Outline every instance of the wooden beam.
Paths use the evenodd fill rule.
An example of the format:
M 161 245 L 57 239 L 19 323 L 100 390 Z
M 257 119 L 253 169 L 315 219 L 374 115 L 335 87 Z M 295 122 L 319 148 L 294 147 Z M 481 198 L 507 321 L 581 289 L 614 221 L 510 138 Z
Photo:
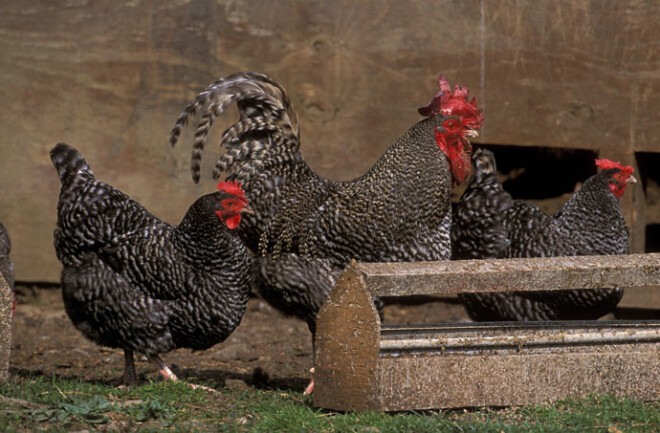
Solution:
M 578 350 L 559 353 L 538 352 L 470 354 L 384 356 L 380 358 L 378 372 L 379 394 L 378 406 L 372 406 L 373 409 L 391 411 L 493 406 L 513 406 L 539 404 L 566 398 L 579 398 L 589 394 L 600 393 L 644 400 L 656 400 L 660 395 L 660 355 L 657 344 L 641 344 L 631 343 L 607 347 L 600 350 L 590 350 L 587 346 Z
M 11 289 L 0 273 L 0 383 L 6 382 L 8 375 L 8 370 L 11 346 L 12 342 L 12 320 L 13 294 Z
M 460 293 L 528 291 L 541 291 L 571 289 L 585 289 L 660 285 L 660 253 L 608 256 L 586 256 L 539 258 L 434 262 L 398 263 L 359 263 L 358 267 L 365 279 L 368 288 L 371 293 L 378 296 L 434 295 L 442 295 Z

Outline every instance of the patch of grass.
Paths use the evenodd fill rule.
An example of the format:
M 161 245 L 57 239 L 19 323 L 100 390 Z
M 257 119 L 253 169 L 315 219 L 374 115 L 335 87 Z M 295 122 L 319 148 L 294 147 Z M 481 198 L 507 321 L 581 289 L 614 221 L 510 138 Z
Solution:
M 120 429 L 137 425 L 148 424 L 150 429 L 168 428 L 193 416 L 202 419 L 208 410 L 209 400 L 213 400 L 213 396 L 204 390 L 195 390 L 182 383 L 170 383 L 160 382 L 128 389 L 119 389 L 98 384 L 54 377 L 49 380 L 41 377 L 34 379 L 14 378 L 0 386 L 0 425 L 16 427 L 17 430 L 43 428 L 50 431 L 69 430 L 75 428 L 88 428 L 103 425 L 114 425 Z
M 147 431 L 304 432 L 347 432 L 380 433 L 409 431 L 430 432 L 482 433 L 601 432 L 606 433 L 651 432 L 660 431 L 660 404 L 596 395 L 582 399 L 561 401 L 553 404 L 522 408 L 413 412 L 390 414 L 380 412 L 336 413 L 311 408 L 311 398 L 304 398 L 298 393 L 256 390 L 230 391 L 222 388 L 216 393 L 191 388 L 183 383 L 156 382 L 127 389 L 119 389 L 100 384 L 56 377 L 50 379 L 14 377 L 0 387 L 0 424 L 8 431 L 70 431 L 74 430 Z

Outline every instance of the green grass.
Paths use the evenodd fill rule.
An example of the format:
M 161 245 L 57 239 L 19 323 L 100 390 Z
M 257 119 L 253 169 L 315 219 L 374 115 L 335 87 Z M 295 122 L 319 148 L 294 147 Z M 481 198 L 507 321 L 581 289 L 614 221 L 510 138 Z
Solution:
M 7 431 L 78 431 L 82 430 L 127 431 L 154 431 L 299 432 L 359 432 L 370 433 L 403 432 L 494 432 L 551 432 L 601 432 L 608 433 L 631 432 L 660 432 L 660 402 L 648 403 L 599 395 L 577 400 L 565 400 L 549 405 L 523 408 L 414 412 L 391 414 L 372 412 L 340 414 L 311 408 L 311 399 L 304 398 L 298 393 L 252 389 L 232 392 L 221 387 L 218 393 L 194 390 L 181 383 L 158 382 L 128 389 L 118 389 L 98 384 L 54 377 L 50 379 L 14 377 L 0 387 L 0 425 Z

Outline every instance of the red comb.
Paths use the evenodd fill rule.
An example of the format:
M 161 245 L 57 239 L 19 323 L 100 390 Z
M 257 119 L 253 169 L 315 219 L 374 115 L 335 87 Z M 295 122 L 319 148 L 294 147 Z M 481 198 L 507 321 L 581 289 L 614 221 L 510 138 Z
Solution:
M 464 125 L 475 130 L 481 128 L 484 118 L 482 111 L 478 108 L 475 97 L 468 101 L 469 90 L 464 86 L 456 85 L 453 94 L 449 84 L 443 76 L 439 76 L 440 91 L 435 95 L 430 103 L 418 109 L 418 112 L 423 116 L 443 115 L 446 116 L 451 115 L 460 117 Z
M 218 190 L 223 191 L 234 196 L 243 201 L 247 202 L 244 192 L 240 183 L 233 181 L 222 181 L 217 186 Z
M 633 174 L 634 170 L 632 166 L 627 166 L 623 167 L 620 163 L 607 159 L 595 159 L 596 166 L 604 170 L 613 168 L 617 168 L 623 171 L 629 175 Z

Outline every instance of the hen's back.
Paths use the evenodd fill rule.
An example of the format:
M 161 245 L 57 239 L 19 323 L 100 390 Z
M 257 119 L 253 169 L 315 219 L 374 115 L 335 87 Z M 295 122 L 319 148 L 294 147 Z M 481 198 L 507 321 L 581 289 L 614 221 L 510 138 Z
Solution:
M 82 155 L 78 150 L 61 142 L 51 150 L 51 159 L 60 176 L 61 188 L 58 209 L 58 219 L 55 234 L 55 246 L 58 257 L 65 264 L 71 264 L 81 260 L 82 256 L 90 252 L 97 254 L 114 248 L 117 243 L 149 227 L 166 226 L 142 206 L 120 191 L 105 183 L 95 179 L 91 169 Z

